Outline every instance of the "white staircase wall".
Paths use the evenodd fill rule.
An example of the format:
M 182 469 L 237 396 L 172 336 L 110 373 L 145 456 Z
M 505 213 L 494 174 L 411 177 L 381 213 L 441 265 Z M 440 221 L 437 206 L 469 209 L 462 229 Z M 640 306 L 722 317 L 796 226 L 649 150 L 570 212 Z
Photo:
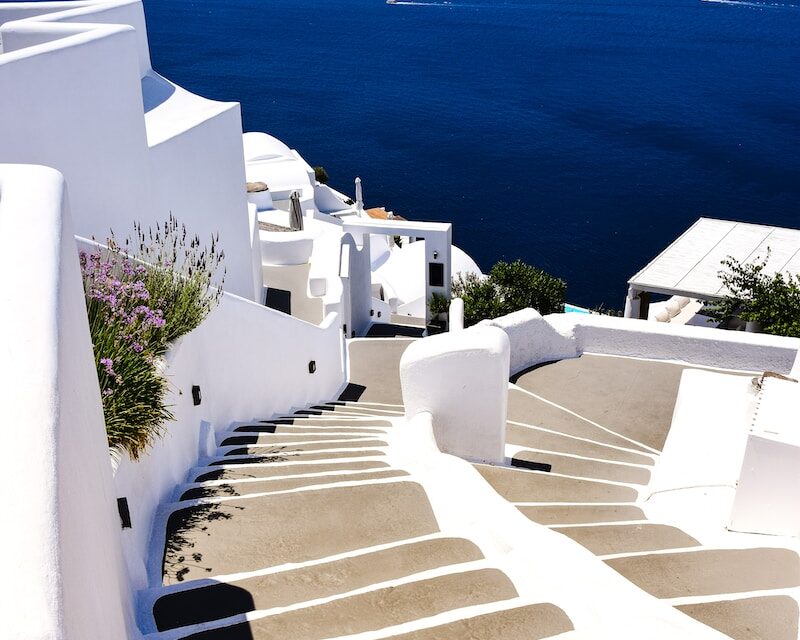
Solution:
M 0 542 L 0 617 L 3 639 L 83 640 L 100 637 L 122 639 L 139 637 L 133 621 L 130 590 L 124 568 L 119 535 L 120 528 L 100 398 L 78 262 L 61 174 L 43 167 L 0 165 L 0 309 L 0 334 L 3 340 L 0 373 L 5 455 L 0 475 L 5 491 Z

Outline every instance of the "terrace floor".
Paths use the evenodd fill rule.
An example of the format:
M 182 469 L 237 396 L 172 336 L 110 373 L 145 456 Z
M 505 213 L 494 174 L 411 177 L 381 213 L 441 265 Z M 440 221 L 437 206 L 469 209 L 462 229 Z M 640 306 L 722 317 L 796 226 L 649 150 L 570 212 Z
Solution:
M 682 373 L 687 365 L 586 354 L 581 357 L 538 366 L 513 377 L 509 391 L 507 451 L 512 467 L 475 465 L 485 479 L 528 518 L 574 540 L 640 588 L 699 621 L 738 640 L 795 640 L 798 636 L 798 598 L 800 594 L 800 560 L 795 539 L 728 532 L 721 521 L 718 532 L 707 539 L 689 533 L 652 507 L 650 483 L 668 438 Z M 708 498 L 736 491 L 733 487 L 687 488 Z

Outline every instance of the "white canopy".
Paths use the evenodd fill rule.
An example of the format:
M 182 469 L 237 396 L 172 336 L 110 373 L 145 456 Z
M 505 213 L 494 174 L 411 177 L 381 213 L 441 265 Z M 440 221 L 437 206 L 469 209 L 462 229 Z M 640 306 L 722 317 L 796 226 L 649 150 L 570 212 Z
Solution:
M 643 269 L 629 280 L 630 288 L 636 291 L 685 296 L 709 300 L 722 297 L 725 293 L 718 274 L 723 267 L 721 262 L 729 256 L 743 263 L 749 263 L 765 259 L 769 248 L 770 254 L 764 273 L 770 274 L 780 272 L 787 274 L 800 273 L 800 230 L 706 218 L 700 218 L 686 231 Z

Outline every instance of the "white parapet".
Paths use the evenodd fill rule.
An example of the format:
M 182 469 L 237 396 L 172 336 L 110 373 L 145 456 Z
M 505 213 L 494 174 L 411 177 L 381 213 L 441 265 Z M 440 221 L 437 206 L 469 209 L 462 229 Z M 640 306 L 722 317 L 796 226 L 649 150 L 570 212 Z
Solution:
M 505 430 L 507 407 L 507 383 L 510 353 L 510 342 L 505 332 L 495 327 L 482 326 L 454 333 L 446 333 L 415 342 L 408 347 L 399 363 L 403 397 L 407 418 L 412 418 L 422 412 L 432 413 L 435 440 L 442 451 L 477 461 L 502 462 L 504 458 Z
M 797 508 L 798 492 L 800 485 L 800 437 L 797 432 L 796 416 L 800 405 L 800 384 L 792 380 L 769 378 L 764 380 L 752 427 L 749 434 L 732 511 L 730 529 L 736 531 L 775 535 L 800 536 L 800 512 Z
M 510 374 L 516 374 L 528 367 L 544 362 L 576 357 L 580 354 L 570 326 L 566 331 L 561 331 L 534 309 L 527 308 L 495 319 L 481 321 L 480 326 L 492 326 L 500 328 L 508 335 L 511 345 Z M 579 314 L 569 314 L 575 316 Z

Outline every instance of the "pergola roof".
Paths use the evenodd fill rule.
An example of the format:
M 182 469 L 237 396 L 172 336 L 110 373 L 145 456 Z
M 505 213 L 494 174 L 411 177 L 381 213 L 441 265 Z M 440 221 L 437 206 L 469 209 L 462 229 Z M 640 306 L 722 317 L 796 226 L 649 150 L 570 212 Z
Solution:
M 721 262 L 730 255 L 744 264 L 764 259 L 769 247 L 770 255 L 764 273 L 782 272 L 786 274 L 800 273 L 800 230 L 706 218 L 700 218 L 676 240 L 645 267 L 629 280 L 629 284 L 637 290 L 673 295 L 681 295 L 703 299 L 714 299 L 724 295 L 724 290 L 718 274 L 722 267 Z

